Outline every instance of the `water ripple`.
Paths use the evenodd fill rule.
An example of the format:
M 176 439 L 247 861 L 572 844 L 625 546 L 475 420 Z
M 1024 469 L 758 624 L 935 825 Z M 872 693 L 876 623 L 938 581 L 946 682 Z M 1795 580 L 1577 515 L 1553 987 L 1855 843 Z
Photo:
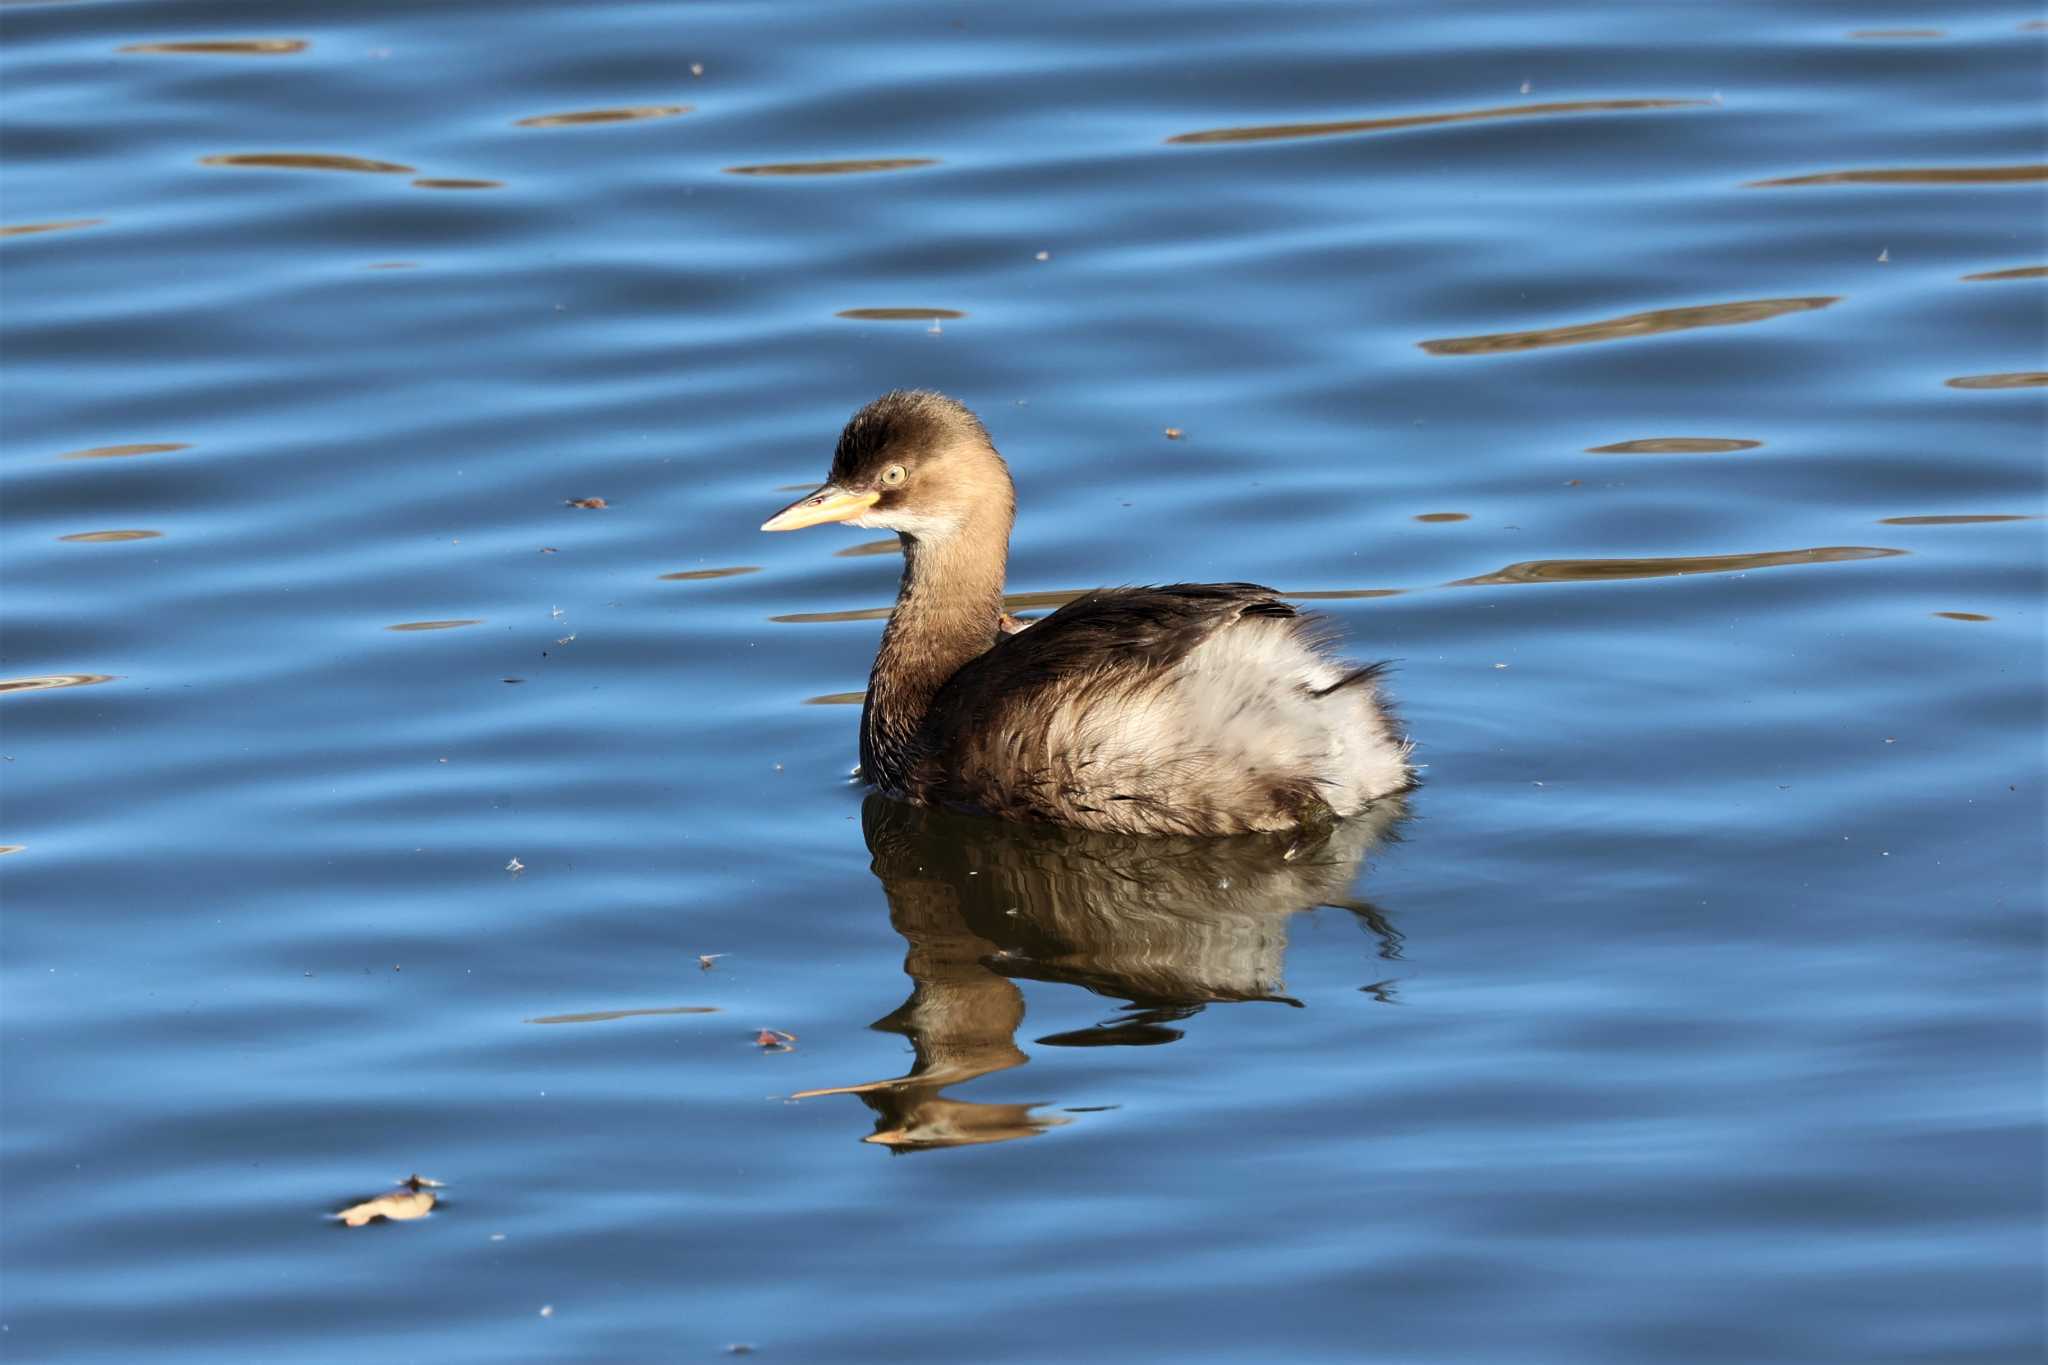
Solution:
M 216 154 L 200 158 L 199 165 L 275 169 L 293 169 L 381 174 L 412 174 L 416 168 L 408 165 L 348 155 L 316 153 L 264 153 Z
M 79 450 L 64 453 L 56 458 L 67 460 L 122 458 L 154 454 L 176 452 L 192 448 L 189 442 L 149 442 L 113 445 Z
M 1697 99 L 1621 99 L 1540 103 L 1486 108 L 1456 112 L 1335 121 L 1215 128 L 1171 136 L 1164 140 L 1168 144 L 1209 144 L 1280 140 L 1395 131 L 1477 121 L 1652 110 L 1709 107 L 1714 101 Z
M 34 691 L 96 685 L 116 680 L 115 675 L 93 674 L 52 674 L 0 680 L 0 693 Z
M 872 158 L 861 159 L 759 164 L 725 167 L 728 174 L 755 176 L 825 176 L 882 172 L 920 168 L 939 164 L 935 158 Z
M 1738 572 L 1793 565 L 1854 561 L 1906 555 L 1909 551 L 1881 547 L 1832 546 L 1797 550 L 1743 554 L 1655 558 L 1538 560 L 1513 563 L 1491 574 L 1458 580 L 1449 586 L 1481 586 L 1559 582 L 1599 582 Z
M 1696 328 L 1751 323 L 1827 307 L 1840 300 L 1840 296 L 1802 296 L 1653 310 L 1600 321 L 1533 330 L 1433 340 L 1416 343 L 1431 355 L 1488 355 L 1558 346 L 1629 339 Z
M 1631 440 L 1587 449 L 1586 453 L 1611 454 L 1674 454 L 1725 453 L 1760 448 L 1763 443 L 1759 440 L 1736 438 L 1665 437 Z
M 104 224 L 105 218 L 84 218 L 0 226 L 0 238 L 30 235 L 87 228 Z
M 641 106 L 606 108 L 529 117 L 516 120 L 515 127 L 545 128 L 594 125 L 675 117 L 692 112 L 694 105 L 648 105 Z
M 1955 377 L 1944 381 L 1947 387 L 1958 389 L 1979 390 L 2014 389 L 2048 385 L 2048 371 L 1994 373 Z
M 309 42 L 299 39 L 250 39 L 150 42 L 131 44 L 117 49 L 120 53 L 187 55 L 251 55 L 262 56 L 295 54 L 307 50 Z
M 1887 169 L 1865 169 L 1820 173 L 1747 182 L 1744 188 L 1770 188 L 1846 184 L 1927 185 L 2024 183 L 2048 179 L 2048 164 L 2021 164 L 2017 165 L 1970 167 L 1934 167 Z

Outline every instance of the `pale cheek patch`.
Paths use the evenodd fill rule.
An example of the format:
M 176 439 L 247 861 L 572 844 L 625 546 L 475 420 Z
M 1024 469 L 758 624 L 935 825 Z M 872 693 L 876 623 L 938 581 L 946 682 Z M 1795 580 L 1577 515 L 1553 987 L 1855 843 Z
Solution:
M 959 530 L 962 521 L 956 516 L 911 513 L 901 510 L 887 511 L 878 508 L 867 511 L 846 524 L 865 529 L 882 529 L 907 534 L 922 540 L 933 541 L 945 539 Z

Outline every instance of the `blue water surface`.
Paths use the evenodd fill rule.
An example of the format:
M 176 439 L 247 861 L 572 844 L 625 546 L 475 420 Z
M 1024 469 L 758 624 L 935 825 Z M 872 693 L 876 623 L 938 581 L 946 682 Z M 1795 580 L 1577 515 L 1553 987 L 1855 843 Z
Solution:
M 2048 429 L 2048 16 L 2028 3 L 1154 4 L 27 2 L 0 8 L 0 516 L 4 516 L 0 846 L 0 1354 L 24 1361 L 661 1361 L 758 1354 L 800 1361 L 2021 1362 L 2043 1353 L 2044 429 Z M 754 529 L 824 468 L 844 418 L 893 386 L 939 387 L 981 412 L 1020 485 L 1010 586 L 1025 614 L 1098 583 L 1252 578 L 1326 612 L 1354 657 L 1399 659 L 1392 683 L 1426 783 L 1301 861 L 1249 848 L 1088 840 L 894 808 L 851 785 L 858 700 L 899 563 L 870 533 Z M 332 1214 L 385 1192 L 431 1216 L 345 1227 Z

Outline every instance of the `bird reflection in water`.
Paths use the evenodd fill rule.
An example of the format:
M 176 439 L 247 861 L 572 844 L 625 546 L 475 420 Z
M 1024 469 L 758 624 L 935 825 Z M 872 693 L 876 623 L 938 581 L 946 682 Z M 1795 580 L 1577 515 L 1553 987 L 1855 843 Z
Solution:
M 1372 849 L 1396 836 L 1407 809 L 1402 798 L 1386 799 L 1306 847 L 1283 836 L 1250 835 L 1224 839 L 1137 837 L 997 821 L 901 803 L 877 794 L 867 798 L 861 816 L 873 867 L 889 900 L 892 924 L 908 943 L 905 970 L 914 984 L 908 1000 L 870 1027 L 907 1036 L 916 1060 L 905 1077 L 802 1092 L 794 1098 L 854 1094 L 876 1114 L 875 1131 L 864 1140 L 899 1152 L 998 1142 L 1035 1135 L 1069 1120 L 1034 1112 L 1035 1103 L 988 1103 L 949 1097 L 946 1088 L 1027 1062 L 1014 1037 L 1026 1011 L 1015 979 L 1070 983 L 1127 1003 L 1101 1026 L 1036 1039 L 1040 1046 L 1164 1045 L 1183 1036 L 1178 1024 L 1213 1002 L 1271 1002 L 1300 1007 L 1285 991 L 1283 965 L 1290 915 L 1326 905 L 1354 914 L 1383 959 L 1400 957 L 1400 937 L 1380 910 L 1347 897 Z M 1392 983 L 1380 982 L 1371 991 L 1382 1000 Z

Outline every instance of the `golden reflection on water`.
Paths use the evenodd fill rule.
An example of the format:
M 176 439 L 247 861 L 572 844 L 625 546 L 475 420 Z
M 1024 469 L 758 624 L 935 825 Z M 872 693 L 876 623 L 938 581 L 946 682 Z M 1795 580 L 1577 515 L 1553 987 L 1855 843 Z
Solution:
M 866 696 L 865 690 L 818 695 L 804 699 L 804 705 L 847 705 L 864 703 Z
M 24 851 L 26 846 L 17 844 L 5 844 L 0 846 L 0 856 L 5 856 Z
M 1725 555 L 1624 559 L 1573 559 L 1528 561 L 1512 564 L 1491 574 L 1456 581 L 1447 586 L 1481 586 L 1557 582 L 1591 582 L 1656 578 L 1697 574 L 1738 572 L 1801 564 L 1840 562 L 1907 555 L 1903 549 L 1851 546 L 1832 546 L 1788 551 Z
M 2024 182 L 2048 179 L 2048 164 L 2023 164 L 2018 165 L 1979 167 L 1940 167 L 1850 170 L 1747 182 L 1744 188 L 1763 188 L 1845 184 L 1991 184 Z
M 1595 322 L 1524 331 L 1424 341 L 1417 344 L 1430 355 L 1490 355 L 1549 347 L 1636 338 L 1703 327 L 1744 324 L 1824 308 L 1838 301 L 1841 296 L 1808 296 L 1745 301 L 1655 310 Z
M 762 164 L 726 167 L 726 173 L 756 176 L 809 176 L 872 173 L 925 167 L 939 164 L 935 158 L 873 158 L 869 159 Z
M 60 542 L 88 543 L 100 543 L 121 542 L 160 538 L 163 533 L 152 530 L 109 530 L 105 531 L 76 533 L 56 537 Z
M 1665 437 L 1626 441 L 1587 449 L 1586 453 L 1611 454 L 1652 454 L 1725 453 L 1759 448 L 1763 443 L 1756 440 L 1733 438 Z
M 711 1014 L 720 1012 L 716 1007 L 696 1006 L 678 1006 L 674 1007 L 642 1008 L 595 1011 L 538 1017 L 525 1020 L 529 1024 L 545 1025 L 601 1022 L 640 1017 Z
M 102 218 L 71 219 L 5 226 L 0 226 L 0 238 L 79 229 L 103 224 L 106 220 Z
M 901 554 L 902 544 L 900 538 L 893 536 L 885 539 L 859 543 L 833 552 L 834 557 L 863 557 L 890 554 Z
M 1339 826 L 1320 844 L 1290 847 L 1284 838 L 1188 839 L 1132 838 L 991 820 L 915 807 L 871 794 L 862 805 L 862 827 L 895 929 L 905 940 L 910 997 L 870 1028 L 909 1038 L 915 1059 L 902 1077 L 799 1091 L 795 1100 L 852 1094 L 874 1114 L 873 1131 L 862 1140 L 901 1153 L 1029 1138 L 1068 1121 L 1031 1102 L 973 1101 L 948 1096 L 945 1089 L 1028 1062 L 1014 1035 L 1026 1015 L 1017 979 L 1073 985 L 1127 1003 L 1097 1027 L 1037 1039 L 1039 1046 L 1140 1046 L 1172 1043 L 1184 1034 L 1179 1025 L 1217 1002 L 1257 1002 L 1302 1007 L 1287 995 L 1283 973 L 1290 917 L 1300 911 L 1329 906 L 1356 915 L 1367 935 L 1354 941 L 1361 964 L 1398 956 L 1399 936 L 1377 908 L 1346 899 L 1368 855 L 1406 814 L 1398 798 Z
M 692 112 L 694 105 L 649 105 L 588 110 L 530 117 L 516 120 L 515 127 L 543 128 L 603 124 L 673 117 Z
M 957 310 L 942 308 L 901 307 L 897 308 L 856 308 L 837 311 L 834 316 L 846 319 L 887 321 L 910 320 L 944 320 L 964 318 L 967 314 Z
M 442 630 L 470 626 L 483 623 L 483 618 L 431 620 L 394 624 L 385 627 L 386 630 L 396 632 L 412 632 Z
M 1414 515 L 1413 520 L 1421 523 L 1436 524 L 1461 522 L 1470 520 L 1470 514 L 1452 512 L 1439 512 Z
M 2007 389 L 2048 385 L 2048 372 L 2013 372 L 1957 377 L 1944 381 L 1947 387 L 1972 390 Z
M 216 40 L 153 42 L 130 44 L 117 49 L 121 53 L 192 55 L 286 55 L 305 51 L 310 44 L 305 40 L 289 39 L 252 39 L 248 40 Z
M 1959 278 L 1965 282 L 1982 282 L 2040 278 L 2048 278 L 2048 266 L 2029 266 L 1970 274 Z
M 135 443 L 92 448 L 64 453 L 56 458 L 69 460 L 130 457 L 151 454 L 176 452 L 192 448 L 190 443 L 176 442 L 161 442 L 157 443 Z
M 0 693 L 44 690 L 101 684 L 115 680 L 115 675 L 85 674 L 57 674 L 0 679 Z
M 411 174 L 416 169 L 407 165 L 339 154 L 301 153 L 212 154 L 201 158 L 199 164 L 211 166 L 339 171 L 384 174 L 400 173 Z
M 1909 526 L 1932 525 L 1956 525 L 2013 522 L 2040 519 L 2032 514 L 1956 514 L 1952 515 L 1926 515 L 1904 516 L 1880 519 L 1879 524 Z
M 759 572 L 761 566 L 734 566 L 676 572 L 659 575 L 659 581 L 695 581 L 719 579 Z
M 427 189 L 454 190 L 477 190 L 501 188 L 505 184 L 500 180 L 434 177 L 414 179 L 411 183 L 413 187 Z
M 1996 619 L 1989 615 L 1969 612 L 1955 611 L 1938 611 L 1931 614 L 1939 618 L 1967 622 L 1988 622 Z
M 1484 108 L 1458 112 L 1325 122 L 1277 124 L 1210 129 L 1167 137 L 1166 144 L 1202 144 L 1278 140 L 1392 131 L 1476 121 L 1599 113 L 1703 107 L 1713 101 L 1694 99 L 1625 99 L 1542 103 Z

